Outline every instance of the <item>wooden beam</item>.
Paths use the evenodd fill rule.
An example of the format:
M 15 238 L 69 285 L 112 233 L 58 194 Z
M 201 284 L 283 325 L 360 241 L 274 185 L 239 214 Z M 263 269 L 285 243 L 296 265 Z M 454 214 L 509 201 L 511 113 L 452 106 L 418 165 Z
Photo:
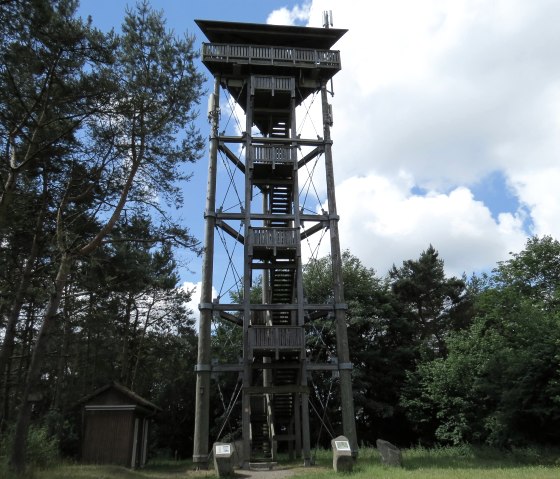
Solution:
M 299 146 L 322 146 L 325 144 L 325 140 L 321 138 L 316 139 L 307 139 L 297 138 L 297 139 L 277 137 L 252 137 L 252 144 L 285 144 Z M 238 136 L 220 135 L 218 138 L 221 143 L 244 143 L 246 140 L 246 135 Z
M 212 365 L 212 372 L 241 372 L 243 369 L 243 364 L 220 364 L 216 365 Z
M 253 370 L 266 369 L 299 369 L 301 366 L 301 364 L 297 362 L 285 362 L 263 363 L 257 363 L 253 362 L 251 366 Z
M 222 220 L 218 220 L 217 222 L 216 220 L 216 226 L 223 230 L 223 231 L 242 244 L 244 244 L 245 240 L 244 236 L 239 232 L 233 228 L 228 224 Z
M 220 142 L 219 145 L 219 150 L 223 152 L 230 161 L 244 174 L 245 172 L 245 166 L 233 152 L 222 142 Z
M 220 318 L 225 320 L 238 326 L 242 326 L 244 324 L 243 323 L 242 319 L 230 313 L 224 311 L 220 311 L 220 315 L 219 313 Z
M 324 152 L 324 147 L 320 146 L 318 146 L 313 150 L 306 155 L 300 160 L 298 162 L 298 169 L 304 166 L 320 154 Z
M 285 270 L 290 269 L 296 269 L 297 266 L 294 264 L 284 264 L 286 265 L 275 263 L 253 263 L 255 262 L 251 263 L 251 268 L 254 270 L 270 270 L 281 269 Z
M 308 363 L 307 366 L 307 370 L 314 371 L 329 371 L 338 370 L 338 364 L 324 363 Z
M 276 220 L 274 219 L 290 220 L 288 221 L 294 220 L 294 215 L 265 214 L 261 213 L 255 213 L 251 214 L 251 220 Z M 241 221 L 245 219 L 245 215 L 242 213 L 234 213 L 216 212 L 216 219 L 229 220 L 236 220 Z M 327 221 L 330 219 L 328 215 L 321 215 L 304 214 L 300 215 L 300 221 L 314 222 L 318 222 Z
M 281 362 L 279 363 L 254 363 L 250 366 L 255 370 L 264 369 L 299 369 L 301 364 L 294 362 Z M 212 372 L 239 372 L 243 370 L 243 364 L 218 364 L 211 367 Z M 338 370 L 338 365 L 329 363 L 308 363 L 306 367 L 308 371 L 329 371 Z
M 298 305 L 296 304 L 251 304 L 248 308 L 252 311 L 283 311 L 298 310 Z M 244 304 L 212 304 L 212 309 L 216 311 L 244 311 Z M 335 311 L 335 304 L 304 304 L 304 310 L 323 311 Z
M 327 227 L 323 222 L 319 222 L 310 228 L 307 229 L 301 233 L 301 240 L 303 240 L 308 237 L 317 232 L 318 232 Z

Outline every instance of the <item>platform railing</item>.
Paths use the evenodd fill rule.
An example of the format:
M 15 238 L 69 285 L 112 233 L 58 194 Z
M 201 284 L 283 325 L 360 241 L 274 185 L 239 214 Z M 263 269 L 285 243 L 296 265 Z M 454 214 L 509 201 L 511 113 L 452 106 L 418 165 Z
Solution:
M 293 165 L 297 160 L 297 152 L 295 148 L 287 146 L 263 145 L 252 145 L 250 148 L 250 158 L 253 165 L 257 164 L 270 165 L 274 168 L 277 165 Z
M 297 350 L 303 347 L 304 343 L 304 331 L 302 327 L 292 326 L 254 326 L 249 328 L 249 343 L 252 350 L 271 350 L 275 351 L 284 350 Z
M 289 77 L 265 75 L 251 75 L 251 93 L 254 94 L 258 90 L 270 91 L 273 94 L 278 91 L 283 92 L 288 92 L 292 93 L 295 92 L 295 77 Z
M 299 229 L 295 228 L 254 227 L 250 229 L 250 244 L 252 248 L 267 248 L 276 250 L 278 248 L 296 248 L 299 233 Z
M 328 50 L 306 49 L 286 47 L 251 45 L 228 44 L 212 43 L 203 43 L 202 56 L 202 61 L 231 62 L 282 65 L 293 65 L 301 67 L 341 69 L 340 52 L 335 50 Z

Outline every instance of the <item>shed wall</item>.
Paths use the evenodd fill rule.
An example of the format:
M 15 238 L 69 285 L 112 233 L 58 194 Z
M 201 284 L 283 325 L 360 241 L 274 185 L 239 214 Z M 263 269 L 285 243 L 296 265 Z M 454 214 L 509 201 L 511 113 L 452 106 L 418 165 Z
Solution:
M 131 461 L 135 416 L 133 411 L 87 411 L 85 417 L 85 426 L 82 457 L 84 462 L 108 464 L 115 464 L 130 467 Z

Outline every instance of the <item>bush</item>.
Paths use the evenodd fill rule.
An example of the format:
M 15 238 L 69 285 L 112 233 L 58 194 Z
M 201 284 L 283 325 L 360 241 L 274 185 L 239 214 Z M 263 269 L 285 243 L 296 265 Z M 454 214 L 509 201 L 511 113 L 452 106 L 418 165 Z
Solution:
M 29 428 L 26 458 L 26 465 L 36 468 L 45 468 L 55 465 L 59 460 L 59 444 L 57 439 L 49 435 L 46 427 L 42 426 L 33 426 Z M 0 446 L 0 472 L 6 467 L 12 446 L 13 432 L 4 437 Z

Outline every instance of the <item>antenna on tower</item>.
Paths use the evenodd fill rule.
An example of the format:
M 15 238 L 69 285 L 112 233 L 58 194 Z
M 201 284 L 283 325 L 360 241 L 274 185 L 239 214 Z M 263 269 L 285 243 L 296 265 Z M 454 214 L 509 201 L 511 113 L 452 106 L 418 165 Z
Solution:
M 330 11 L 323 11 L 323 27 L 328 29 L 329 28 L 333 26 L 333 19 L 332 10 L 328 10 Z M 330 80 L 331 86 L 331 91 L 329 92 L 333 97 L 334 95 L 333 80 L 331 76 Z
M 325 28 L 329 28 L 333 26 L 333 21 L 332 10 L 328 10 L 330 11 L 324 11 L 323 14 L 323 27 Z

